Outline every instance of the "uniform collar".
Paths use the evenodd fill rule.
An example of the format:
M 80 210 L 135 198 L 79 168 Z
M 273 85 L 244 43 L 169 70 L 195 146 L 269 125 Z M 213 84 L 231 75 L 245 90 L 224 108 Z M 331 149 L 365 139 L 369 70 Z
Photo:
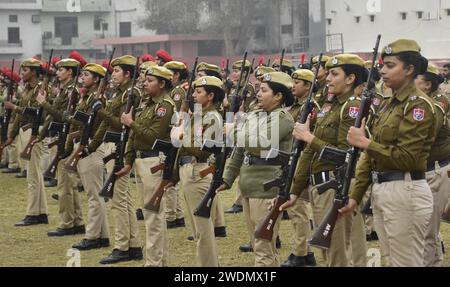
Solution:
M 342 105 L 343 104 L 352 96 L 354 95 L 354 90 L 352 89 L 346 93 L 336 97 L 339 103 L 340 104 Z
M 66 83 L 63 87 L 63 89 L 67 89 L 69 87 L 73 84 L 74 84 L 74 79 L 72 79 Z
M 130 89 L 131 83 L 131 81 L 128 81 L 128 82 L 119 86 L 118 89 L 119 92 L 125 92 L 129 87 Z
M 160 104 L 163 100 L 165 96 L 166 92 L 165 91 L 163 92 L 159 95 L 155 97 L 151 97 L 150 100 L 152 102 L 156 104 Z
M 202 108 L 202 116 L 205 116 L 208 112 L 215 111 L 216 109 L 215 104 L 211 104 L 213 105 L 208 106 L 210 107 Z
M 398 100 L 400 102 L 404 102 L 409 96 L 417 94 L 417 89 L 414 81 L 412 81 L 412 82 L 400 90 L 394 93 L 392 98 L 394 98 Z
M 39 83 L 39 80 L 35 79 L 37 80 L 29 82 L 28 81 L 27 86 L 31 88 L 35 88 Z

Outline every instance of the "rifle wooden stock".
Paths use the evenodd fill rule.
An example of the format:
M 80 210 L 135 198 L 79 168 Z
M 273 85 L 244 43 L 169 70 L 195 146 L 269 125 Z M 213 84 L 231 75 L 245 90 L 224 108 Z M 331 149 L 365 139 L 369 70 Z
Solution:
M 56 179 L 56 172 L 58 164 L 62 159 L 62 155 L 58 153 L 57 153 L 55 157 L 47 169 L 44 173 L 44 177 L 47 177 L 52 179 Z
M 448 204 L 447 204 L 446 208 L 443 215 L 442 215 L 441 219 L 443 222 L 450 223 L 450 203 Z
M 48 144 L 48 149 L 54 148 L 53 147 L 58 145 L 58 140 L 54 141 L 52 143 Z
M 113 198 L 115 183 L 117 179 L 117 176 L 114 174 L 119 171 L 114 169 L 113 171 L 105 183 L 99 194 L 102 197 L 111 199 Z
M 160 164 L 151 168 L 150 170 L 152 174 L 154 174 L 162 170 L 164 170 L 165 166 L 165 164 L 163 163 Z
M 116 157 L 116 153 L 114 153 L 110 154 L 109 156 L 107 156 L 104 158 L 103 159 L 104 164 L 106 164 L 110 161 L 115 159 Z
M 144 209 L 156 212 L 159 212 L 160 208 L 160 204 L 165 192 L 165 188 L 170 182 L 170 180 L 165 180 L 163 179 L 158 186 L 158 187 L 152 196 L 149 202 L 144 205 Z
M 32 128 L 32 124 L 30 123 L 28 124 L 27 124 L 21 127 L 23 132 L 24 132 Z
M 35 144 L 36 136 L 31 136 L 31 137 L 28 143 L 23 151 L 21 152 L 20 157 L 25 160 L 29 161 L 31 158 L 31 153 L 33 148 Z
M 77 167 L 79 160 L 83 158 L 83 152 L 85 148 L 86 147 L 80 144 L 78 147 L 76 152 L 70 157 L 66 163 L 64 168 L 69 171 L 76 172 L 77 172 Z
M 214 174 L 216 170 L 215 166 L 210 166 L 200 171 L 199 174 L 200 177 L 203 178 L 209 175 L 210 174 Z
M 345 201 L 339 199 L 335 199 L 333 203 L 332 207 L 328 212 L 322 221 L 320 226 L 316 230 L 312 237 L 308 242 L 309 245 L 322 249 L 328 250 L 331 244 L 332 234 L 336 224 L 339 212 L 338 211 L 345 205 Z
M 255 234 L 254 232 L 255 238 L 271 241 L 273 237 L 274 227 L 275 224 L 279 217 L 281 213 L 279 209 L 281 205 L 282 205 L 287 202 L 287 198 L 282 197 L 278 196 L 276 200 L 274 205 L 267 216 L 265 217 L 263 221 L 261 221 L 257 228 Z

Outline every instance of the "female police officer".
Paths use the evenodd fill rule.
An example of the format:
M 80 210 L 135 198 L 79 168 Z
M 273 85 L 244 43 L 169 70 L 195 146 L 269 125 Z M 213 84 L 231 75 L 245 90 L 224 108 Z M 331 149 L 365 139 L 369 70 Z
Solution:
M 427 162 L 435 135 L 435 123 L 434 114 L 435 110 L 430 98 L 416 87 L 414 80 L 418 75 L 426 72 L 427 66 L 427 60 L 420 55 L 421 48 L 415 41 L 402 39 L 392 43 L 383 49 L 382 54 L 384 65 L 381 72 L 384 83 L 393 90 L 393 96 L 381 110 L 380 117 L 374 122 L 371 139 L 367 138 L 365 134 L 365 122 L 360 129 L 352 127 L 348 133 L 348 141 L 350 145 L 366 150 L 362 154 L 357 165 L 354 185 L 351 191 L 348 205 L 341 210 L 342 215 L 356 208 L 372 180 L 372 202 L 375 228 L 380 240 L 382 251 L 386 258 L 387 264 L 391 266 L 424 266 L 424 259 L 425 237 L 433 209 L 433 198 L 425 177 Z
M 276 197 L 278 188 L 272 188 L 266 191 L 263 187 L 263 183 L 269 179 L 276 177 L 281 173 L 280 165 L 269 165 L 265 160 L 264 155 L 271 148 L 267 146 L 268 134 L 273 134 L 272 129 L 278 129 L 278 135 L 277 142 L 271 142 L 272 147 L 285 152 L 290 152 L 292 143 L 292 136 L 293 120 L 291 115 L 283 109 L 283 106 L 291 106 L 294 100 L 291 92 L 293 85 L 292 79 L 287 74 L 280 72 L 272 72 L 264 75 L 260 90 L 257 95 L 258 101 L 258 109 L 250 113 L 243 125 L 238 128 L 238 136 L 241 131 L 247 132 L 242 135 L 245 142 L 236 148 L 227 164 L 223 177 L 224 183 L 217 191 L 229 189 L 239 174 L 240 178 L 239 183 L 243 198 L 243 209 L 249 231 L 253 235 L 257 226 L 269 212 L 272 199 Z M 280 222 L 277 220 L 272 241 L 268 241 L 255 238 L 253 243 L 255 258 L 255 266 L 280 266 L 277 250 L 275 244 Z M 267 118 L 261 117 L 261 113 L 265 114 Z M 257 129 L 255 123 L 259 126 Z

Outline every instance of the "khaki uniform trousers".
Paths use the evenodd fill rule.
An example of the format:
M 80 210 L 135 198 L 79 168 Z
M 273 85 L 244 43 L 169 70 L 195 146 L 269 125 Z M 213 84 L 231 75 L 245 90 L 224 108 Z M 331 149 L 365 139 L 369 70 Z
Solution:
M 18 137 L 16 137 L 11 145 L 6 148 L 6 153 L 4 150 L 5 162 L 8 162 L 8 167 L 12 169 L 15 168 L 19 168 L 19 164 L 18 159 L 19 158 L 17 148 L 17 144 L 19 140 Z M 11 130 L 13 126 L 13 125 L 12 121 L 9 125 L 8 130 Z
M 255 267 L 279 267 L 280 265 L 279 253 L 276 247 L 276 238 L 278 236 L 281 218 L 281 213 L 274 226 L 273 236 L 271 241 L 256 238 L 252 235 L 252 245 L 254 250 L 255 262 Z M 243 197 L 243 209 L 244 217 L 246 221 L 249 234 L 253 234 L 255 233 L 257 227 L 265 218 L 270 213 L 269 208 L 273 199 L 249 198 Z
M 337 221 L 332 235 L 330 247 L 328 250 L 323 251 L 327 267 L 347 267 L 351 265 L 351 238 L 352 220 L 353 218 L 350 214 L 342 218 Z M 335 196 L 335 191 L 331 189 L 319 195 L 317 190 L 314 186 L 310 192 L 310 196 L 313 213 L 314 224 L 316 229 L 321 224 L 322 220 L 332 207 Z
M 77 169 L 82 183 L 86 192 L 88 203 L 88 220 L 86 226 L 86 231 L 85 238 L 89 240 L 93 240 L 101 238 L 109 238 L 109 231 L 107 214 L 106 209 L 106 204 L 103 198 L 98 195 L 103 186 L 104 182 L 103 171 L 104 173 L 104 167 L 103 158 L 111 153 L 111 144 L 102 144 L 97 150 L 78 162 Z
M 236 195 L 234 203 L 235 205 L 239 205 L 242 206 L 242 198 L 243 200 L 242 194 L 238 183 L 236 190 Z M 237 179 L 236 181 L 238 182 L 239 180 Z
M 310 203 L 302 199 L 298 199 L 294 205 L 288 209 L 288 213 L 291 220 L 292 225 L 294 229 L 294 239 L 293 237 L 294 248 L 292 253 L 296 256 L 306 256 L 311 250 L 307 243 L 311 236 L 310 213 Z
M 163 197 L 161 201 L 159 212 L 156 212 L 143 209 L 146 233 L 145 260 L 145 267 L 163 267 L 168 266 L 168 245 L 167 226 L 165 218 L 165 197 Z M 149 158 L 135 160 L 136 179 L 140 179 L 143 184 L 143 191 L 144 203 L 149 202 L 162 180 L 162 171 L 151 175 L 150 168 L 160 163 L 160 157 L 151 157 Z
M 143 199 L 144 193 L 144 188 L 143 184 L 142 179 L 137 177 L 136 174 L 136 168 L 134 165 L 131 171 L 132 172 L 135 174 L 135 178 L 134 178 L 136 189 L 136 193 L 134 199 L 136 207 L 136 209 L 143 209 L 144 201 L 144 197 Z
M 58 204 L 59 202 L 59 212 L 62 222 L 59 227 L 62 229 L 66 229 L 84 225 L 82 211 L 78 189 L 78 183 L 80 182 L 80 178 L 77 172 L 68 172 L 64 167 L 67 161 L 70 157 L 63 159 L 58 163 L 56 172 L 57 174 L 57 190 L 59 197 Z M 74 146 L 74 151 L 76 151 L 78 144 Z
M 28 161 L 25 160 L 20 157 L 20 153 L 24 150 L 30 139 L 31 135 L 31 129 L 26 130 L 28 131 L 23 131 L 22 127 L 19 130 L 19 134 L 17 137 L 17 141 L 16 150 L 18 161 L 19 167 L 22 171 L 24 170 L 28 170 L 27 165 L 28 167 Z
M 424 263 L 426 267 L 442 267 L 444 262 L 444 257 L 442 252 L 441 241 L 439 234 L 441 219 L 441 217 L 445 209 L 448 200 L 450 184 L 450 180 L 448 173 L 450 170 L 450 165 L 440 167 L 436 162 L 436 169 L 426 173 L 426 178 L 431 190 L 433 198 L 433 211 L 425 239 L 425 244 Z
M 31 152 L 31 156 L 30 160 L 28 164 L 27 177 L 28 189 L 27 210 L 26 215 L 32 216 L 36 216 L 42 214 L 47 214 L 48 210 L 45 189 L 44 184 L 43 173 L 41 165 L 41 159 L 44 152 L 47 148 L 45 140 L 35 144 Z
M 167 221 L 172 222 L 176 220 L 176 219 L 180 219 L 184 218 L 183 208 L 182 206 L 183 196 L 180 196 L 179 189 L 179 184 L 175 185 L 177 186 L 171 187 L 165 192 L 166 202 L 166 207 L 165 212 Z
M 382 256 L 384 256 L 387 265 L 393 267 L 420 267 L 424 266 L 424 261 L 425 239 L 433 210 L 433 199 L 430 188 L 425 180 L 412 181 L 408 173 L 403 181 L 396 181 L 373 185 L 372 201 L 373 207 L 375 229 L 378 235 Z
M 129 184 L 130 175 L 128 174 L 117 179 L 115 183 L 112 201 L 112 210 L 115 229 L 115 247 L 113 248 L 123 251 L 127 251 L 131 248 L 137 248 L 141 247 L 138 237 L 138 228 L 136 215 L 131 193 L 128 186 Z
M 353 220 L 352 218 L 351 242 L 351 250 L 352 260 L 351 265 L 357 267 L 367 267 L 367 250 L 366 233 L 364 216 L 363 216 L 358 208 L 355 212 L 352 213 Z
M 180 188 L 183 192 L 185 201 L 187 218 L 192 230 L 194 238 L 196 242 L 196 251 L 198 263 L 202 267 L 219 267 L 217 247 L 215 239 L 212 214 L 210 218 L 205 218 L 193 215 L 194 211 L 208 190 L 213 176 L 210 174 L 202 179 L 198 173 L 209 165 L 206 163 L 197 163 L 194 161 L 193 163 L 184 165 L 180 167 Z M 213 211 L 217 203 L 216 197 L 211 208 Z
M 48 137 L 43 140 L 44 146 L 43 155 L 42 153 L 41 162 L 41 170 L 45 172 L 55 158 L 55 157 L 57 153 L 57 146 L 54 146 L 54 147 L 50 149 L 48 148 L 48 144 L 55 142 L 58 138 L 59 137 Z

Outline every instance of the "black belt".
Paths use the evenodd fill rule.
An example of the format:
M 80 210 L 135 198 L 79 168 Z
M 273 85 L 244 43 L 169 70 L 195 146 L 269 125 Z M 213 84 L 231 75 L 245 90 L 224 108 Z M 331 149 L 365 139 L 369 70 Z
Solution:
M 380 184 L 386 182 L 390 182 L 395 181 L 404 180 L 406 172 L 400 171 L 393 171 L 389 172 L 372 172 L 372 182 Z M 410 171 L 411 179 L 414 180 L 422 180 L 426 178 L 425 176 L 425 172 L 421 172 L 413 171 L 411 173 Z
M 330 181 L 330 176 L 331 172 L 329 171 L 323 171 L 325 172 L 321 172 L 314 174 L 311 175 L 310 180 L 311 185 L 316 186 L 324 183 Z
M 136 158 L 138 159 L 142 159 L 154 157 L 159 157 L 159 152 L 157 151 L 145 151 L 137 150 L 136 153 Z
M 182 156 L 180 159 L 180 166 L 184 166 L 184 165 L 192 163 L 194 160 L 195 159 L 196 159 L 197 164 L 198 163 L 205 163 L 208 161 L 206 160 L 201 160 L 196 158 L 197 157 L 191 156 Z
M 246 155 L 244 158 L 243 164 L 248 165 L 262 165 L 275 166 L 279 166 L 283 165 L 283 164 L 279 157 L 266 159 L 262 158 L 254 157 L 250 155 Z
M 438 161 L 439 166 L 442 167 L 446 166 L 450 164 L 450 159 L 448 158 Z M 435 170 L 435 162 L 434 162 L 427 164 L 427 172 Z

